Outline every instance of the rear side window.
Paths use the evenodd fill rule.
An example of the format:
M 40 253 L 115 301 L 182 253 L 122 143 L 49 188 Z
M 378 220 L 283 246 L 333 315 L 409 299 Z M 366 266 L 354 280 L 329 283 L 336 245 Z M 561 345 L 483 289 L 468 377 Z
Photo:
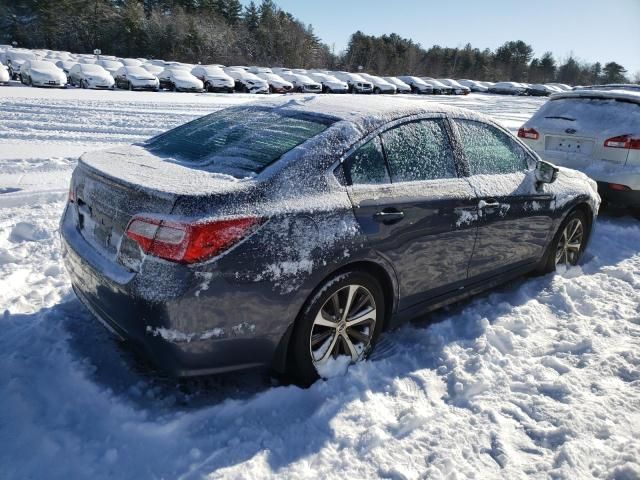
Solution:
M 322 132 L 335 121 L 332 118 L 274 109 L 243 107 L 228 109 L 203 117 L 169 131 L 148 141 L 144 147 L 150 151 L 171 161 L 211 172 L 227 174 L 240 178 L 254 176 L 292 149 Z
M 436 119 L 432 120 L 424 120 L 405 124 L 382 133 L 382 138 L 391 176 L 392 182 L 400 182 L 449 178 L 457 177 L 453 152 L 445 126 L 444 120 Z
M 527 154 L 516 142 L 505 133 L 490 125 L 475 121 L 463 120 L 455 120 L 460 134 L 463 151 L 468 162 L 471 175 L 482 174 L 501 174 L 519 172 L 527 170 Z
M 360 147 L 349 157 L 345 163 L 345 167 L 348 178 L 352 184 L 377 184 L 390 183 L 390 179 L 379 138 L 376 137 Z

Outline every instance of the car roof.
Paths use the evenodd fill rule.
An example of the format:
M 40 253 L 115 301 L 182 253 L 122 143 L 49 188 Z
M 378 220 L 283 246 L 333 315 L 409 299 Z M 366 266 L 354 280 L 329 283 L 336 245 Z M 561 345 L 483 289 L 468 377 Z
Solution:
M 574 90 L 558 93 L 551 95 L 550 99 L 553 100 L 568 98 L 592 98 L 613 99 L 629 101 L 631 102 L 640 104 L 640 92 L 629 90 L 608 90 L 585 89 L 583 90 Z

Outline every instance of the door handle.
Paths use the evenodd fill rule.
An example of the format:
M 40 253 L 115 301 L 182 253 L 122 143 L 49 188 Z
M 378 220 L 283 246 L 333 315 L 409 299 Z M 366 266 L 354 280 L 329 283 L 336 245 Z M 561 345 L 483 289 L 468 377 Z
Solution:
M 487 201 L 483 200 L 480 200 L 478 204 L 478 208 L 481 209 L 492 208 L 496 208 L 500 207 L 500 203 L 492 199 L 491 199 Z
M 391 223 L 396 222 L 404 218 L 404 212 L 393 209 L 385 209 L 385 210 L 377 212 L 373 215 L 374 220 L 378 222 L 387 223 Z

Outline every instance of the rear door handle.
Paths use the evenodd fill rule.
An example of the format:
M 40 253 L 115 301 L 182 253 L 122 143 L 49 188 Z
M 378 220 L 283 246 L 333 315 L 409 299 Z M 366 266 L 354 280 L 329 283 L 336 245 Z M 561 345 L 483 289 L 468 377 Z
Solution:
M 492 199 L 487 200 L 489 201 L 481 200 L 479 201 L 478 206 L 479 209 L 493 208 L 497 208 L 500 207 L 500 203 Z
M 385 209 L 385 210 L 377 212 L 373 215 L 374 220 L 378 222 L 385 223 L 393 223 L 402 220 L 404 217 L 404 212 L 393 209 Z

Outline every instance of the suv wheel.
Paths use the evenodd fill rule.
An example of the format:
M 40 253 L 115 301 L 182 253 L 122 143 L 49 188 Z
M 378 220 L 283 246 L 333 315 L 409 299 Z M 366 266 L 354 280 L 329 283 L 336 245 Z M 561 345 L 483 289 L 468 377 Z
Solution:
M 375 344 L 384 322 L 385 309 L 383 292 L 377 280 L 368 273 L 355 271 L 338 274 L 326 281 L 308 301 L 295 325 L 291 341 L 289 369 L 295 381 L 300 384 L 306 386 L 323 376 L 323 368 L 332 360 L 344 355 L 351 364 L 364 360 Z
M 541 269 L 541 273 L 548 273 L 556 270 L 559 265 L 573 266 L 578 264 L 586 246 L 586 243 L 590 232 L 585 213 L 579 210 L 574 210 L 565 219 L 562 223 L 551 244 L 548 248 L 544 263 Z

